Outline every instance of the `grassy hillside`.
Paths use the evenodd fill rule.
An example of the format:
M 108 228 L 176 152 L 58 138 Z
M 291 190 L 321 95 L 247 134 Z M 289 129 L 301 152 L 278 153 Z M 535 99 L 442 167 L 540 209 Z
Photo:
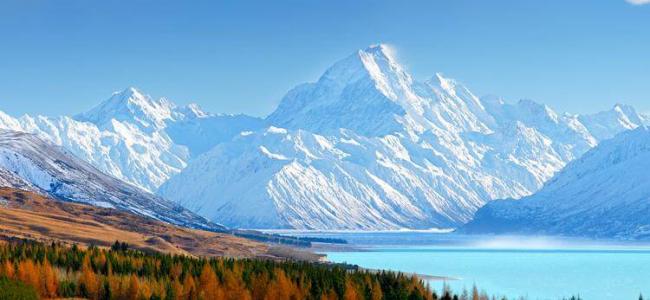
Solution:
M 281 251 L 266 244 L 224 233 L 216 233 L 179 227 L 144 217 L 117 210 L 54 200 L 40 194 L 8 188 L 0 188 L 0 238 L 25 238 L 48 243 L 52 241 L 71 244 L 92 245 L 109 247 L 115 240 L 122 240 L 138 250 L 197 256 L 221 256 L 240 257 L 281 258 L 285 256 L 298 256 L 307 260 L 318 260 L 318 256 L 306 252 L 285 250 Z

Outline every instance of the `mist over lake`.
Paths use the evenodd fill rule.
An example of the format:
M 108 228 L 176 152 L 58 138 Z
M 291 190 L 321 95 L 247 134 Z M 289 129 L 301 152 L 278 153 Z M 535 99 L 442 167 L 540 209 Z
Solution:
M 613 241 L 575 240 L 546 237 L 518 237 L 472 236 L 426 232 L 331 232 L 309 233 L 303 232 L 298 235 L 347 239 L 349 244 L 338 250 L 334 249 L 325 250 L 329 260 L 335 262 L 354 264 L 370 269 L 383 269 L 448 278 L 447 280 L 428 279 L 431 286 L 440 291 L 445 283 L 454 290 L 471 289 L 474 284 L 491 295 L 513 298 L 523 296 L 529 299 L 560 299 L 578 295 L 584 299 L 637 299 L 640 293 L 650 295 L 650 250 L 649 244 Z

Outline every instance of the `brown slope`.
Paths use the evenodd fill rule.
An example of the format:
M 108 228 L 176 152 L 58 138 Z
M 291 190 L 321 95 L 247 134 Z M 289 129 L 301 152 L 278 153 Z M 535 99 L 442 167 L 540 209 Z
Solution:
M 273 254 L 279 252 L 265 244 L 226 234 L 183 228 L 118 210 L 58 201 L 33 192 L 2 187 L 0 191 L 0 238 L 28 238 L 46 242 L 53 241 L 68 243 L 78 243 L 84 245 L 111 246 L 116 240 L 123 241 L 140 250 L 199 256 L 217 256 L 283 258 Z

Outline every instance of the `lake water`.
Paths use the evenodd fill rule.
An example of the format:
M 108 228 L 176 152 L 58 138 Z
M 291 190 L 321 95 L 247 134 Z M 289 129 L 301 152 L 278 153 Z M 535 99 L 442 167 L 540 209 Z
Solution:
M 553 239 L 549 238 L 491 237 L 466 236 L 425 232 L 401 232 L 397 233 L 303 233 L 301 235 L 344 238 L 352 245 L 335 251 L 325 250 L 330 261 L 349 263 L 372 269 L 383 269 L 454 278 L 446 282 L 456 291 L 476 285 L 491 295 L 514 297 L 524 296 L 530 299 L 560 299 L 578 294 L 584 299 L 638 299 L 640 292 L 650 297 L 650 246 L 641 244 L 622 244 L 618 243 Z M 441 290 L 443 282 L 431 280 L 431 285 L 437 290 Z

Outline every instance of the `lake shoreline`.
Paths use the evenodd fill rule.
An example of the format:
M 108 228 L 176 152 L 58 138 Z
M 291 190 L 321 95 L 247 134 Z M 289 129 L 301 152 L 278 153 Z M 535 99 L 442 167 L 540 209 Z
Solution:
M 409 272 L 398 271 L 394 270 L 372 269 L 367 268 L 359 267 L 359 270 L 363 271 L 367 271 L 373 273 L 379 273 L 383 271 L 388 271 L 392 272 L 399 273 L 409 276 L 413 276 L 421 279 L 425 281 L 437 281 L 442 282 L 453 281 L 462 280 L 459 278 L 444 276 L 432 275 L 424 274 Z
M 446 286 L 455 291 L 470 289 L 474 286 L 491 294 L 516 299 L 521 295 L 531 299 L 562 299 L 578 294 L 584 299 L 637 299 L 640 294 L 650 294 L 650 279 L 645 275 L 650 273 L 650 246 L 645 243 L 633 242 L 584 240 L 580 241 L 534 237 L 517 238 L 511 237 L 426 233 L 419 232 L 399 233 L 373 233 L 315 234 L 311 232 L 302 232 L 303 236 L 322 236 L 345 239 L 350 243 L 333 245 L 316 243 L 310 250 L 327 255 L 328 262 L 353 265 L 370 272 L 390 271 L 415 276 L 431 285 L 435 290 L 440 291 Z M 538 284 L 544 282 L 543 287 Z

